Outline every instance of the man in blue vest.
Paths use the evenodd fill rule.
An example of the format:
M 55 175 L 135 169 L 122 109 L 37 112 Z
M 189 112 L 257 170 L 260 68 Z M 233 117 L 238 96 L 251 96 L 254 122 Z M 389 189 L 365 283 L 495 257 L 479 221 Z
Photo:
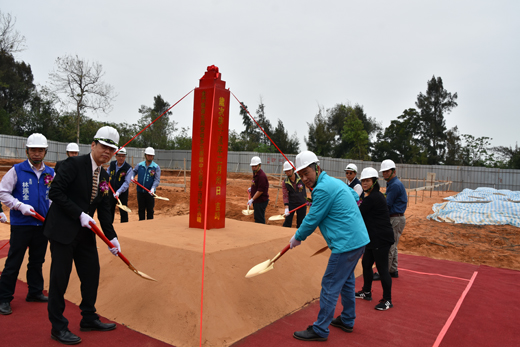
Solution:
M 355 281 L 354 270 L 367 245 L 370 241 L 366 227 L 356 202 L 356 194 L 341 181 L 329 176 L 320 168 L 318 158 L 313 152 L 305 151 L 296 156 L 296 170 L 306 187 L 312 189 L 312 205 L 303 222 L 289 242 L 291 249 L 301 244 L 318 227 L 328 246 L 332 251 L 322 281 L 322 288 L 320 296 L 320 309 L 317 320 L 305 330 L 294 332 L 293 337 L 300 340 L 309 341 L 326 341 L 329 334 L 329 324 L 346 332 L 352 332 L 355 319 Z M 335 308 L 340 294 L 343 309 L 340 315 L 334 319 Z
M 133 170 L 130 164 L 126 162 L 126 150 L 123 146 L 116 154 L 116 160 L 111 162 L 109 167 L 110 183 L 115 192 L 110 200 L 110 210 L 114 221 L 116 207 L 118 197 L 123 205 L 127 205 L 129 193 L 128 190 L 130 182 L 133 177 Z M 120 209 L 120 215 L 121 223 L 128 222 L 128 213 L 125 211 Z
M 54 176 L 54 170 L 42 163 L 48 149 L 47 139 L 41 134 L 35 133 L 28 137 L 26 145 L 26 152 L 28 160 L 15 165 L 5 174 L 0 183 L 0 200 L 11 209 L 10 216 L 11 231 L 9 252 L 0 279 L 0 314 L 7 315 L 12 313 L 10 303 L 13 299 L 17 279 L 27 248 L 29 249 L 29 262 L 27 268 L 27 276 L 28 292 L 26 302 L 48 302 L 48 297 L 43 294 L 44 282 L 42 272 L 42 265 L 44 261 L 48 242 L 43 233 L 43 223 L 34 218 L 35 211 L 45 218 L 50 205 L 49 194 L 50 186 Z
M 353 189 L 360 197 L 363 192 L 362 188 L 361 183 L 357 177 L 357 167 L 354 163 L 349 163 L 345 169 L 346 181 L 347 185 Z
M 282 227 L 291 227 L 294 214 L 296 213 L 297 217 L 296 227 L 299 228 L 307 212 L 307 207 L 303 207 L 294 212 L 290 213 L 288 212 L 307 203 L 307 191 L 305 186 L 299 176 L 295 173 L 292 161 L 286 161 L 283 165 L 283 170 L 287 177 L 282 183 L 283 200 L 285 207 L 285 220 Z
M 159 165 L 153 161 L 155 154 L 153 147 L 147 147 L 144 152 L 145 156 L 145 160 L 136 165 L 133 170 L 133 174 L 138 176 L 137 182 L 144 186 L 149 192 L 137 185 L 137 196 L 139 220 L 153 219 L 155 202 L 153 195 L 160 182 L 160 177 L 161 171 Z

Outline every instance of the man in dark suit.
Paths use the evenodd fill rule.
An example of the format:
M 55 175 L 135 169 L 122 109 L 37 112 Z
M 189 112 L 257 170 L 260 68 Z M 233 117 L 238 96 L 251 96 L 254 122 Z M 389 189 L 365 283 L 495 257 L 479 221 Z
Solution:
M 64 297 L 68 284 L 73 261 L 81 283 L 82 300 L 80 307 L 83 317 L 80 323 L 80 331 L 106 331 L 115 329 L 115 324 L 107 324 L 100 322 L 95 306 L 99 281 L 100 268 L 96 244 L 96 236 L 89 223 L 95 223 L 92 217 L 97 209 L 100 226 L 106 237 L 116 246 L 110 250 L 115 256 L 120 248 L 116 233 L 112 225 L 112 218 L 109 207 L 109 176 L 101 165 L 108 162 L 118 147 L 119 135 L 116 129 L 106 126 L 99 129 L 91 145 L 91 154 L 68 158 L 61 164 L 60 172 L 52 182 L 49 197 L 53 202 L 49 210 L 44 226 L 44 234 L 49 239 L 52 258 L 50 277 L 48 310 L 49 318 L 52 324 L 51 337 L 64 344 L 78 344 L 82 339 L 68 330 L 68 321 L 63 315 L 65 307 Z

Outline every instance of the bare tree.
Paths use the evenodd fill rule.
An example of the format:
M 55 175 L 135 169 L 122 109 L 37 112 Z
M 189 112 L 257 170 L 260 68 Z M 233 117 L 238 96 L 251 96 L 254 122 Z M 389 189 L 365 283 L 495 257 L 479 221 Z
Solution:
M 25 37 L 18 32 L 13 29 L 16 23 L 16 19 L 12 17 L 9 13 L 5 14 L 0 11 L 0 52 L 11 54 L 23 51 L 26 48 L 25 43 Z
M 80 128 L 80 124 L 81 118 L 86 110 L 90 110 L 96 112 L 101 111 L 107 114 L 112 108 L 112 103 L 115 99 L 116 95 L 112 86 L 103 82 L 102 78 L 104 74 L 101 63 L 95 62 L 91 63 L 76 56 L 67 55 L 56 59 L 56 69 L 49 74 L 52 92 L 66 96 L 60 100 L 65 107 L 71 105 L 75 107 L 76 120 L 77 124 L 77 141 L 79 144 Z

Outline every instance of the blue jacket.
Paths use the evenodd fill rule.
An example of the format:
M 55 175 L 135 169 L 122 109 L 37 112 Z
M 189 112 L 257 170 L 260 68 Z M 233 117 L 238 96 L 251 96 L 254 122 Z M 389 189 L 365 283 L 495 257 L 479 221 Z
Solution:
M 138 175 L 138 182 L 145 187 L 150 190 L 152 188 L 156 189 L 160 182 L 160 167 L 153 160 L 147 168 L 146 166 L 146 161 L 142 161 L 133 169 L 134 175 Z M 136 187 L 137 192 L 143 193 L 145 190 L 139 186 Z
M 354 196 L 355 192 L 342 181 L 329 176 L 323 170 L 318 178 L 317 184 L 312 192 L 312 205 L 307 215 L 296 233 L 296 239 L 303 242 L 318 226 L 329 248 L 334 253 L 342 253 L 354 250 L 367 245 L 370 241 L 365 225 Z
M 21 202 L 32 206 L 34 210 L 45 218 L 49 208 L 49 194 L 50 184 L 54 176 L 54 170 L 46 165 L 39 179 L 35 174 L 27 160 L 14 166 L 17 177 L 17 181 L 11 195 Z M 11 210 L 10 215 L 10 223 L 13 225 L 28 225 L 39 226 L 44 224 L 31 216 L 25 216 L 19 211 L 15 210 Z
M 390 214 L 402 213 L 404 214 L 406 210 L 407 206 L 407 194 L 403 184 L 397 177 L 395 177 L 387 182 L 386 195 L 388 208 Z

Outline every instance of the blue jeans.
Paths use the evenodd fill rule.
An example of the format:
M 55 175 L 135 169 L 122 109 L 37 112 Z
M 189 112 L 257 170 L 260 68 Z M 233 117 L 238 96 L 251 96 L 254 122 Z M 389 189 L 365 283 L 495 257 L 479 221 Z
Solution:
M 354 326 L 355 314 L 355 281 L 354 270 L 361 256 L 363 255 L 365 247 L 364 246 L 357 249 L 347 252 L 337 254 L 333 252 L 329 259 L 328 265 L 322 280 L 322 288 L 320 296 L 320 309 L 317 320 L 313 326 L 314 331 L 321 337 L 328 337 L 329 333 L 329 326 L 334 317 L 335 308 L 340 292 L 343 309 L 341 317 L 343 323 L 348 326 Z

